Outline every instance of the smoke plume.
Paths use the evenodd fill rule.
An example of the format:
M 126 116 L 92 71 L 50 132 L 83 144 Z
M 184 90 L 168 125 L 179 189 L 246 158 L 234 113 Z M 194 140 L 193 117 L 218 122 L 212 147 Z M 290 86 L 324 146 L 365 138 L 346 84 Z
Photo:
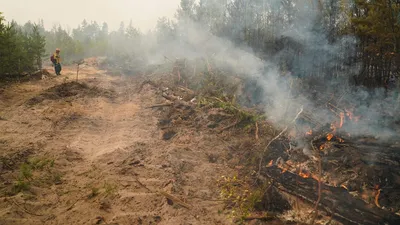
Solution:
M 287 40 L 300 46 L 291 48 L 284 47 L 273 54 L 265 56 L 261 59 L 254 51 L 247 47 L 237 46 L 229 40 L 215 36 L 202 25 L 188 19 L 183 23 L 178 23 L 176 29 L 177 35 L 163 44 L 158 43 L 158 50 L 146 57 L 152 62 L 162 62 L 163 56 L 192 59 L 202 57 L 211 57 L 221 69 L 228 68 L 246 79 L 254 80 L 256 86 L 262 89 L 261 95 L 257 96 L 265 106 L 264 110 L 268 118 L 277 128 L 281 128 L 294 118 L 301 106 L 321 125 L 329 124 L 340 117 L 332 115 L 334 110 L 339 115 L 338 109 L 328 107 L 327 103 L 333 99 L 335 103 L 346 115 L 346 120 L 360 116 L 358 122 L 344 123 L 342 130 L 352 135 L 371 136 L 385 140 L 396 134 L 390 127 L 396 120 L 397 100 L 392 96 L 386 96 L 384 89 L 369 90 L 351 85 L 349 81 L 351 76 L 359 72 L 358 66 L 346 66 L 346 60 L 354 53 L 357 40 L 351 36 L 343 36 L 332 42 L 327 31 L 319 22 L 319 11 L 308 7 L 293 5 L 298 18 L 291 26 L 275 31 L 275 37 Z M 282 58 L 291 58 L 291 68 L 287 70 L 290 74 L 282 74 L 280 62 Z M 270 2 L 279 8 L 280 1 L 276 0 Z M 235 29 L 240 30 L 246 28 L 239 25 Z M 352 116 L 348 117 L 348 112 L 352 112 Z M 294 57 L 297 53 L 299 57 Z

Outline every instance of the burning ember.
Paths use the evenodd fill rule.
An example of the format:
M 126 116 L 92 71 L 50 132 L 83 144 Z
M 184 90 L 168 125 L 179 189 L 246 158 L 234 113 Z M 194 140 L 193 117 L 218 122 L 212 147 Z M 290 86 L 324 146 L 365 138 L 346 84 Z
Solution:
M 358 122 L 360 118 L 360 116 L 354 116 L 353 112 L 349 110 L 345 109 L 346 115 L 349 119 L 355 122 Z
M 339 128 L 341 128 L 343 126 L 345 117 L 344 118 L 344 113 L 342 112 L 340 112 L 340 121 Z
M 346 131 L 352 124 L 359 121 L 360 116 L 355 116 L 351 107 L 347 109 L 341 109 L 332 105 L 331 108 L 334 114 L 330 124 L 320 124 L 317 118 L 313 118 L 306 114 L 296 125 L 293 129 L 293 135 L 282 141 L 271 149 L 273 153 L 268 159 L 275 158 L 268 163 L 265 174 L 279 183 L 279 187 L 291 194 L 306 199 L 319 210 L 330 209 L 332 201 L 339 202 L 334 211 L 339 214 L 338 218 L 351 218 L 343 224 L 358 218 L 357 213 L 365 215 L 371 211 L 370 224 L 374 224 L 378 214 L 382 218 L 384 213 L 397 213 L 400 217 L 400 205 L 396 201 L 399 195 L 399 190 L 400 181 L 393 179 L 390 173 L 397 173 L 400 168 L 397 163 L 400 158 L 400 147 L 390 147 L 377 145 L 369 146 L 368 142 L 359 141 L 357 137 L 350 136 Z M 347 144 L 339 144 L 346 141 L 340 137 L 346 138 Z M 373 185 L 375 183 L 380 185 Z
M 304 178 L 308 178 L 312 175 L 307 171 L 303 172 L 301 168 L 299 174 L 299 176 L 300 176 Z

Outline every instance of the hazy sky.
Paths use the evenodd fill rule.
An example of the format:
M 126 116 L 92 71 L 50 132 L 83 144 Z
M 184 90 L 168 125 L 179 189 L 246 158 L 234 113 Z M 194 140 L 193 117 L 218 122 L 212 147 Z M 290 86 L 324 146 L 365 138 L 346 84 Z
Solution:
M 172 17 L 178 7 L 180 0 L 63 0 L 0 0 L 0 10 L 8 21 L 15 20 L 19 23 L 24 23 L 30 20 L 33 22 L 43 19 L 46 28 L 50 28 L 55 24 L 60 24 L 63 26 L 68 26 L 73 29 L 85 19 L 89 22 L 94 20 L 100 23 L 107 22 L 111 29 L 117 29 L 121 21 L 128 23 L 132 19 L 134 26 L 140 28 L 143 32 L 154 27 L 158 18 L 163 16 Z

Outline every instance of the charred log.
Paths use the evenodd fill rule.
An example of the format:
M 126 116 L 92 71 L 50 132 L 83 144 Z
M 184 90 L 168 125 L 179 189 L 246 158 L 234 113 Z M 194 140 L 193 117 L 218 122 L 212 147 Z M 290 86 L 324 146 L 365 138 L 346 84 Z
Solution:
M 400 224 L 400 217 L 394 214 L 376 207 L 367 204 L 360 199 L 354 198 L 346 189 L 339 187 L 334 187 L 321 184 L 322 195 L 317 209 L 324 211 L 332 216 L 332 218 L 344 224 L 363 224 L 367 225 L 388 224 Z M 280 191 L 299 197 L 312 205 L 316 203 L 319 196 L 317 191 L 318 181 L 311 178 L 304 178 L 300 177 L 296 174 L 289 172 L 283 172 L 279 167 L 274 166 L 263 169 L 262 174 L 274 180 L 275 186 Z

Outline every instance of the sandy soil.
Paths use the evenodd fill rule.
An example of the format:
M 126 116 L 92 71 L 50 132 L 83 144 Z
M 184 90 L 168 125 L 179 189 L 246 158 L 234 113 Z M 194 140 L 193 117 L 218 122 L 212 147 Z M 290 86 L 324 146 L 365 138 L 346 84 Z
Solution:
M 139 91 L 140 84 L 133 79 L 105 75 L 105 71 L 101 71 L 91 67 L 82 68 L 79 83 L 88 85 L 62 86 L 66 82 L 70 82 L 75 79 L 74 68 L 64 67 L 63 76 L 11 85 L 0 90 L 0 150 L 1 160 L 0 187 L 2 191 L 0 202 L 0 224 L 182 224 L 232 224 L 219 197 L 219 191 L 216 185 L 216 180 L 223 175 L 235 172 L 222 160 L 210 160 L 209 154 L 224 155 L 228 145 L 213 134 L 191 127 L 180 127 L 174 137 L 163 141 L 162 132 L 158 124 L 162 111 L 146 107 L 165 102 L 151 85 L 146 85 Z M 32 175 L 24 178 L 21 174 L 21 164 L 34 157 L 55 162 L 50 165 L 33 167 Z M 14 186 L 18 179 L 27 180 L 31 184 L 29 190 L 21 191 L 11 196 L 6 194 Z M 190 210 L 166 199 L 159 191 L 166 191 L 190 205 Z M 69 92 L 71 87 L 75 92 Z

